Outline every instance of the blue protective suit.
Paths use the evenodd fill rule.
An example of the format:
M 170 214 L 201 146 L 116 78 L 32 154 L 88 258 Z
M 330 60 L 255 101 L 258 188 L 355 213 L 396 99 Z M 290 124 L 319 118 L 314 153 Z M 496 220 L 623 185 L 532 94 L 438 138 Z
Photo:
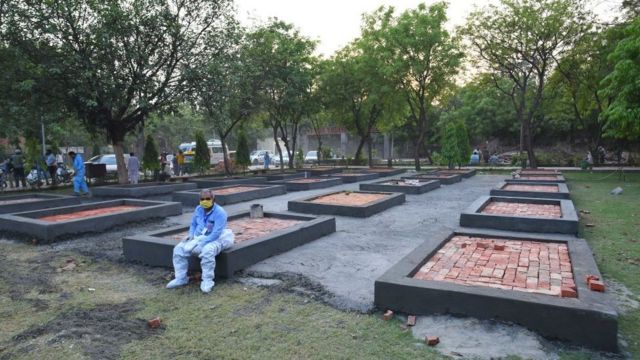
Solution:
M 220 238 L 227 225 L 227 215 L 225 210 L 220 206 L 215 203 L 213 207 L 207 214 L 202 206 L 197 206 L 193 215 L 188 237 L 187 241 L 182 241 L 174 248 L 173 255 L 173 262 L 175 275 L 175 279 L 170 282 L 166 287 L 171 288 L 187 284 L 188 260 L 190 256 L 195 255 L 199 256 L 201 260 L 202 275 L 201 290 L 204 292 L 210 292 L 214 285 L 215 270 L 216 262 L 215 258 L 219 253 L 233 245 L 233 236 Z M 192 248 L 192 243 L 188 240 L 193 240 L 197 245 Z
M 88 194 L 89 190 L 85 180 L 85 167 L 83 159 L 80 154 L 76 154 L 73 160 L 73 165 L 75 173 L 73 180 L 74 191 L 77 195 L 81 191 Z

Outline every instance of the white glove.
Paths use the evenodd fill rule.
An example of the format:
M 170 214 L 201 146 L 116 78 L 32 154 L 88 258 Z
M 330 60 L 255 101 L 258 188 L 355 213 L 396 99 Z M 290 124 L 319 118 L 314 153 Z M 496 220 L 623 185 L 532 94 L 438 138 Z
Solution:
M 183 247 L 183 249 L 187 252 L 192 252 L 193 249 L 198 245 L 198 241 L 195 240 L 197 239 L 192 239 L 190 240 L 185 242 L 185 244 Z

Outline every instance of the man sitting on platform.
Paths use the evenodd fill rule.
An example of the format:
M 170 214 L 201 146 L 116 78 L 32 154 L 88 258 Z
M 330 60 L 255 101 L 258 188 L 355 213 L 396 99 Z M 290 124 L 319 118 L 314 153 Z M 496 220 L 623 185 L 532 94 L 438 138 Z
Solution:
M 213 289 L 216 263 L 215 258 L 219 253 L 233 245 L 234 239 L 233 233 L 230 229 L 226 229 L 227 221 L 227 214 L 221 206 L 215 204 L 215 197 L 209 189 L 203 189 L 200 193 L 200 203 L 196 208 L 193 215 L 189 233 L 182 242 L 175 246 L 173 253 L 173 260 L 175 279 L 167 284 L 167 288 L 171 289 L 188 284 L 188 258 L 193 255 L 200 257 L 202 272 L 201 290 L 205 293 L 209 293 Z

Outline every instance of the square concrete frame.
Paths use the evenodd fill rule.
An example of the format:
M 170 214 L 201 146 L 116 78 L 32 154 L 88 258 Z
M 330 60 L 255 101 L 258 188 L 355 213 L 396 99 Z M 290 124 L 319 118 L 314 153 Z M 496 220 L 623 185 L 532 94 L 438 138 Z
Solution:
M 435 172 L 430 173 L 424 173 L 407 176 L 402 177 L 402 179 L 407 179 L 430 180 L 439 180 L 441 184 L 446 185 L 450 185 L 462 181 L 462 175 L 458 174 L 452 174 L 446 175 L 442 177 L 437 176 Z
M 317 167 L 313 168 L 305 168 L 301 170 L 307 172 L 313 176 L 319 176 L 331 174 L 339 173 L 347 169 L 343 167 Z
M 363 173 L 337 173 L 328 175 L 324 175 L 324 176 L 333 178 L 337 178 L 342 179 L 342 183 L 352 183 L 376 179 L 380 177 L 378 173 L 367 173 L 361 172 Z
M 195 178 L 190 180 L 190 182 L 196 183 L 199 189 L 206 188 L 210 188 L 230 185 L 249 184 L 262 184 L 266 183 L 267 179 L 266 177 L 255 176 L 257 177 L 241 177 L 219 178 L 210 177 L 206 178 Z
M 379 174 L 379 177 L 383 177 L 394 176 L 399 175 L 406 172 L 408 170 L 406 169 L 398 168 L 378 167 L 376 168 L 370 168 L 363 170 L 363 172 L 368 173 L 375 173 Z
M 472 203 L 465 211 L 460 214 L 460 226 L 479 228 L 489 228 L 503 230 L 544 233 L 577 234 L 579 220 L 574 206 L 572 200 L 510 197 L 488 196 L 482 196 Z M 560 205 L 561 209 L 561 218 L 545 218 L 529 216 L 522 216 L 495 214 L 485 214 L 481 212 L 490 201 L 499 201 L 517 203 L 544 204 L 551 204 Z
M 235 244 L 231 248 L 224 251 L 217 257 L 215 274 L 217 278 L 229 278 L 236 272 L 263 260 L 315 240 L 336 231 L 335 217 L 316 217 L 281 213 L 265 212 L 263 216 L 287 219 L 303 220 L 305 222 L 286 229 L 282 229 L 261 237 Z M 130 261 L 137 261 L 147 265 L 166 267 L 172 267 L 172 253 L 177 241 L 165 237 L 165 236 L 189 230 L 189 226 L 181 225 L 143 234 L 123 238 L 123 250 L 125 258 Z M 196 257 L 192 257 L 189 262 L 192 270 L 199 269 L 200 260 Z M 229 216 L 229 220 L 250 216 L 247 211 Z
M 536 198 L 563 199 L 570 199 L 570 194 L 567 185 L 564 183 L 542 182 L 536 183 L 514 184 L 513 183 L 501 182 L 498 186 L 490 191 L 490 195 L 495 196 L 517 197 Z M 537 185 L 558 186 L 558 192 L 548 192 L 532 191 L 520 190 L 516 191 L 503 189 L 508 185 Z
M 375 305 L 381 309 L 390 309 L 416 315 L 441 314 L 450 314 L 470 316 L 482 319 L 492 319 L 516 323 L 538 332 L 548 338 L 559 339 L 583 346 L 606 351 L 617 351 L 618 347 L 617 342 L 618 316 L 609 294 L 590 291 L 585 281 L 585 276 L 591 274 L 601 277 L 590 249 L 585 240 L 566 235 L 530 234 L 479 229 L 459 229 L 441 241 L 427 241 L 419 246 L 375 281 L 374 290 Z M 572 263 L 574 278 L 577 288 L 578 298 L 564 298 L 540 294 L 499 289 L 480 286 L 468 286 L 442 281 L 413 279 L 413 275 L 448 241 L 455 235 L 482 236 L 549 242 L 561 242 L 567 244 Z
M 217 190 L 235 187 L 238 186 L 250 186 L 259 188 L 257 189 L 235 193 L 227 194 L 220 194 L 215 196 L 215 202 L 220 205 L 232 204 L 236 203 L 285 194 L 287 189 L 283 185 L 247 184 L 242 184 L 240 185 L 231 185 L 211 188 L 211 190 Z M 199 196 L 201 189 L 185 191 L 176 192 L 173 195 L 172 201 L 180 202 L 185 206 L 190 207 L 194 207 L 199 204 Z
M 440 181 L 436 180 L 422 181 L 417 186 L 407 185 L 394 185 L 384 184 L 390 181 L 404 181 L 401 179 L 393 179 L 371 183 L 364 183 L 359 185 L 360 190 L 367 191 L 397 192 L 412 195 L 416 195 L 425 193 L 431 191 L 440 187 Z
M 119 225 L 156 218 L 178 215 L 182 214 L 182 204 L 175 202 L 167 202 L 132 199 L 119 199 L 114 200 L 98 202 L 33 211 L 10 214 L 0 215 L 0 230 L 8 232 L 32 236 L 46 243 L 53 242 L 60 238 L 78 234 L 104 231 Z M 51 222 L 39 220 L 40 217 L 63 214 L 86 210 L 115 206 L 132 204 L 141 208 L 119 213 L 107 214 L 65 221 Z
M 304 183 L 300 183 L 292 182 L 287 180 L 281 181 L 273 181 L 269 183 L 277 184 L 285 186 L 287 191 L 300 191 L 313 190 L 325 188 L 334 186 L 341 185 L 343 182 L 341 178 L 328 177 L 310 177 L 312 178 L 320 180 L 316 182 Z M 294 178 L 290 180 L 295 180 Z
M 183 191 L 197 189 L 197 185 L 194 183 L 182 182 L 184 183 L 161 183 L 158 182 L 154 183 L 127 184 L 121 185 L 113 185 L 93 187 L 91 190 L 93 196 L 110 198 L 114 197 L 119 198 L 140 198 L 168 194 L 178 191 Z
M 529 168 L 525 169 L 520 169 L 516 171 L 523 176 L 534 175 L 542 175 L 540 176 L 549 175 L 562 175 L 562 172 L 556 170 L 536 169 L 532 169 Z
M 437 168 L 436 173 L 449 174 L 458 174 L 462 176 L 464 178 L 468 178 L 472 177 L 476 175 L 477 171 L 476 169 L 466 169 L 462 168 L 464 169 L 438 169 Z
M 528 177 L 533 177 L 534 179 L 519 179 L 521 178 L 513 179 L 506 179 L 505 182 L 512 183 L 538 183 L 545 182 L 562 183 L 566 183 L 566 180 L 563 175 L 558 175 L 555 174 L 551 175 L 525 175 Z M 551 176 L 555 176 L 556 180 L 543 179 L 539 180 L 535 179 L 536 176 L 537 177 L 548 177 Z
M 341 205 L 314 203 L 310 201 L 316 198 L 342 192 L 338 191 L 314 196 L 302 199 L 294 200 L 288 202 L 288 211 L 316 214 L 337 215 L 355 217 L 368 217 L 380 212 L 384 211 L 394 206 L 399 205 L 405 202 L 405 193 L 384 192 L 355 191 L 361 193 L 370 193 L 383 194 L 387 195 L 386 197 L 363 206 L 351 205 Z
M 46 194 L 34 193 L 36 194 L 25 194 L 4 196 L 0 197 L 0 202 L 5 201 L 18 201 L 22 199 L 29 199 L 36 198 L 41 199 L 36 201 L 22 202 L 11 203 L 11 204 L 0 205 L 0 214 L 13 213 L 45 209 L 64 206 L 75 205 L 80 204 L 81 202 L 79 197 L 62 195 Z
M 283 180 L 300 178 L 305 177 L 305 173 L 306 172 L 302 171 L 301 172 L 291 173 L 274 173 L 266 175 L 267 181 L 276 181 Z

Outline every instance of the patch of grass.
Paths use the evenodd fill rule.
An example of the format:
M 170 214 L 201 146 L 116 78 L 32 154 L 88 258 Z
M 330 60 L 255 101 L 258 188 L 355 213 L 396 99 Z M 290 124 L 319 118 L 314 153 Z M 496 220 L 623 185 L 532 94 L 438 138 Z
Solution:
M 623 284 L 636 295 L 636 301 L 640 292 L 640 225 L 640 173 L 625 174 L 624 179 L 615 173 L 602 173 L 574 172 L 565 174 L 576 209 L 586 211 L 580 214 L 580 235 L 586 239 L 593 251 L 600 270 L 606 279 L 614 279 Z M 623 339 L 628 345 L 627 350 L 633 358 L 640 358 L 640 310 L 636 309 L 620 315 L 620 333 Z M 609 194 L 613 188 L 620 186 L 625 191 L 619 196 Z

